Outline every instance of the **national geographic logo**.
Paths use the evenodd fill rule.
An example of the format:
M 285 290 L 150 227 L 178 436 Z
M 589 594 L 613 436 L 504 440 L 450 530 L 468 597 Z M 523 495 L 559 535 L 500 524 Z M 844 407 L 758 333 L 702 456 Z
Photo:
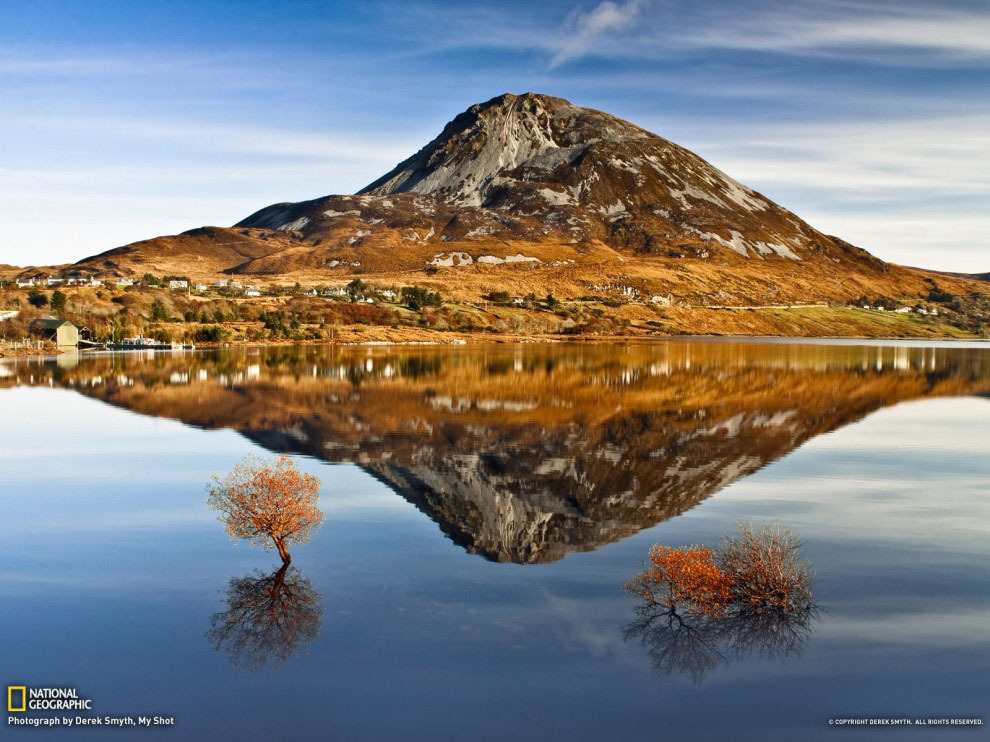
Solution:
M 7 689 L 7 700 L 8 712 L 47 711 L 69 710 L 86 711 L 92 710 L 92 703 L 91 699 L 80 698 L 75 688 L 41 687 L 36 688 L 32 687 L 9 685 Z
M 24 712 L 28 709 L 26 707 L 27 699 L 27 690 L 26 686 L 8 686 L 7 693 L 7 702 L 8 712 Z

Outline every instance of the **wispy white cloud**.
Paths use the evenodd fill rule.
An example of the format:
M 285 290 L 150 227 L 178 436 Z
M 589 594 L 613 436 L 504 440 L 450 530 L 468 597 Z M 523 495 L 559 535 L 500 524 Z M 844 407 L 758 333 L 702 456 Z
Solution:
M 576 14 L 571 17 L 557 51 L 551 60 L 550 67 L 554 68 L 568 61 L 585 55 L 594 50 L 600 37 L 604 34 L 626 31 L 632 27 L 638 18 L 644 5 L 643 0 L 628 0 L 621 5 L 609 0 L 605 0 L 590 11 Z
M 696 137 L 700 151 L 737 177 L 774 186 L 797 186 L 837 192 L 836 201 L 874 201 L 919 196 L 990 197 L 990 110 L 963 115 L 907 119 L 876 118 L 851 122 L 800 122 L 783 124 L 763 123 L 733 128 L 727 137 L 724 130 Z
M 268 203 L 353 192 L 417 149 L 423 142 L 395 135 L 381 136 L 357 132 L 325 132 L 245 125 L 235 122 L 211 122 L 77 114 L 53 118 L 12 111 L 0 114 L 0 130 L 11 133 L 7 143 L 16 150 L 21 143 L 27 152 L 49 150 L 64 153 L 58 158 L 8 157 L 0 171 L 0 222 L 6 225 L 0 244 L 0 263 L 33 264 L 68 261 L 154 235 L 175 233 L 204 224 L 230 225 Z
M 971 652 L 975 646 L 990 646 L 990 624 L 987 620 L 987 605 L 932 606 L 933 601 L 926 601 L 927 605 L 905 606 L 902 613 L 883 612 L 876 616 L 851 616 L 842 614 L 823 622 L 816 630 L 816 639 L 823 641 L 868 642 L 877 645 L 903 644 L 945 648 L 965 647 Z
M 948 213 L 934 205 L 929 207 L 903 208 L 895 210 L 878 210 L 868 213 L 852 213 L 838 208 L 812 207 L 801 209 L 800 215 L 817 229 L 827 234 L 835 235 L 891 262 L 919 267 L 968 273 L 982 273 L 990 269 L 990 235 L 986 218 L 980 215 L 960 213 Z
M 915 66 L 984 62 L 990 57 L 990 11 L 959 9 L 930 4 L 881 4 L 848 0 L 794 1 L 785 7 L 742 1 L 731 4 L 707 4 L 680 0 L 625 0 L 604 0 L 589 10 L 573 9 L 562 20 L 542 8 L 508 12 L 479 7 L 452 9 L 427 3 L 412 4 L 395 12 L 405 21 L 394 25 L 403 33 L 404 55 L 416 51 L 431 53 L 452 49 L 502 49 L 548 55 L 550 71 L 589 54 L 633 62 L 652 62 L 683 59 L 686 54 L 703 55 L 714 50 L 734 50 L 859 60 Z M 437 26 L 445 29 L 443 34 L 434 33 Z
M 692 30 L 682 39 L 691 45 L 797 54 L 825 53 L 861 57 L 867 54 L 874 56 L 894 50 L 921 50 L 940 55 L 960 57 L 990 57 L 990 13 L 984 12 L 940 10 L 932 7 L 909 7 L 893 5 L 882 8 L 845 3 L 821 3 L 815 12 L 796 14 L 766 12 L 758 15 L 740 14 L 723 22 Z M 916 65 L 920 61 L 915 57 L 909 60 Z
M 990 203 L 990 109 L 952 116 L 864 118 L 854 122 L 754 122 L 727 127 L 724 122 L 699 119 L 669 120 L 665 133 L 736 178 L 790 209 L 817 228 L 865 248 L 887 261 L 975 273 L 987 270 L 980 262 L 990 249 L 990 224 L 986 216 Z
M 12 114 L 0 115 L 0 127 L 21 130 L 28 129 L 37 134 L 41 132 L 98 136 L 107 139 L 124 138 L 134 140 L 167 141 L 181 144 L 188 148 L 259 155 L 274 155 L 336 161 L 356 161 L 376 163 L 376 168 L 368 173 L 373 176 L 380 164 L 395 163 L 423 144 L 389 134 L 369 135 L 358 132 L 316 132 L 283 128 L 271 128 L 231 123 L 214 123 L 192 120 L 166 120 L 119 116 L 64 115 L 57 118 Z

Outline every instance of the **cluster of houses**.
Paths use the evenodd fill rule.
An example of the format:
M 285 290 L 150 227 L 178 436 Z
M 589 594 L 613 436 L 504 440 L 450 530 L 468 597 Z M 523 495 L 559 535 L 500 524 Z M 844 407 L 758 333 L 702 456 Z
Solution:
M 118 285 L 130 285 L 134 283 L 132 279 L 124 278 L 104 280 L 93 276 L 72 276 L 68 277 L 56 276 L 37 276 L 39 277 L 20 278 L 16 279 L 16 284 L 19 288 L 73 286 L 99 286 L 110 285 L 115 279 Z
M 112 286 L 125 287 L 135 285 L 135 279 L 124 277 L 115 277 L 104 279 L 94 276 L 37 276 L 25 278 L 18 278 L 15 282 L 18 288 L 31 288 L 42 287 L 55 288 L 61 286 L 101 287 L 106 286 Z
M 919 305 L 913 308 L 907 307 L 900 307 L 889 311 L 899 314 L 907 314 L 913 311 L 922 315 L 938 316 L 938 309 L 936 308 L 927 309 Z M 863 303 L 862 308 L 864 309 L 878 311 L 888 311 L 884 306 L 871 306 Z
M 327 298 L 341 299 L 353 296 L 348 289 L 341 287 L 329 287 L 321 290 L 314 288 L 310 288 L 304 291 L 303 295 L 311 297 L 317 297 L 321 296 Z M 388 289 L 380 289 L 370 288 L 376 297 L 368 296 L 360 292 L 353 294 L 354 301 L 362 303 L 375 303 L 375 297 L 391 302 L 397 301 L 398 295 L 395 291 Z
M 234 280 L 221 279 L 214 282 L 212 288 L 215 290 L 224 290 L 233 292 L 237 292 L 246 297 L 261 297 L 261 288 L 256 285 L 245 285 L 238 281 Z M 203 285 L 197 285 L 195 288 L 200 291 L 208 291 L 210 287 Z
M 112 277 L 104 278 L 94 275 L 79 275 L 61 276 L 49 275 L 47 276 L 35 276 L 16 279 L 15 283 L 18 288 L 57 288 L 63 286 L 96 287 L 113 287 L 124 288 L 137 285 L 142 285 L 142 281 L 128 277 Z M 192 284 L 186 279 L 170 279 L 165 286 L 171 290 L 191 290 L 205 292 L 211 289 L 227 289 L 241 292 L 246 296 L 261 296 L 261 288 L 253 285 L 246 286 L 237 281 L 218 280 L 212 286 L 202 283 Z M 157 283 L 147 285 L 158 287 Z
M 644 300 L 644 295 L 640 289 L 634 286 L 626 284 L 613 282 L 608 282 L 600 284 L 590 284 L 589 289 L 593 291 L 620 297 L 622 299 L 628 301 L 639 301 Z M 660 294 L 651 294 L 648 299 L 649 304 L 661 306 L 673 306 L 673 296 L 669 294 L 664 295 Z
M 93 275 L 78 275 L 62 276 L 48 275 L 15 279 L 17 288 L 57 288 L 63 286 L 94 287 L 112 287 L 123 288 L 143 284 L 141 280 L 125 277 L 111 277 L 103 278 Z M 202 283 L 191 284 L 188 279 L 169 279 L 165 285 L 169 290 L 205 292 L 212 290 L 234 293 L 246 297 L 261 297 L 262 289 L 259 285 L 244 284 L 236 280 L 226 279 L 218 279 L 210 285 Z M 304 295 L 314 297 L 319 296 L 338 299 L 349 298 L 362 303 L 374 303 L 376 299 L 393 302 L 400 298 L 395 290 L 370 288 L 368 296 L 360 292 L 354 294 L 345 287 L 322 288 L 309 288 L 304 291 Z M 159 287 L 157 282 L 147 286 Z

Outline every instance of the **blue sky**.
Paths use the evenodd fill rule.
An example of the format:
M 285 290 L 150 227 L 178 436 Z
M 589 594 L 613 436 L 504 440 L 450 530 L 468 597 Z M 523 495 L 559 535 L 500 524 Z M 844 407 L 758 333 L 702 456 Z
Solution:
M 576 2 L 349 2 L 221 0 L 5 2 L 0 7 L 0 263 L 37 264 L 72 260 L 129 242 L 207 224 L 229 225 L 268 203 L 356 191 L 436 135 L 444 123 L 466 107 L 504 92 L 544 92 L 619 115 L 687 147 L 830 234 L 836 234 L 888 260 L 949 270 L 990 271 L 990 6 L 985 2 L 935 2 L 631 0 Z

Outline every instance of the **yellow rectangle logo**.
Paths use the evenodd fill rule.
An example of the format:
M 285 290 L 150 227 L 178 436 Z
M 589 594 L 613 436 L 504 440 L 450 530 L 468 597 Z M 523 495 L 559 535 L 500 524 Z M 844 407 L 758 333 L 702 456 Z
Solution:
M 7 700 L 8 712 L 26 712 L 27 691 L 26 686 L 8 686 Z M 14 695 L 18 690 L 21 694 L 19 707 L 14 707 Z

